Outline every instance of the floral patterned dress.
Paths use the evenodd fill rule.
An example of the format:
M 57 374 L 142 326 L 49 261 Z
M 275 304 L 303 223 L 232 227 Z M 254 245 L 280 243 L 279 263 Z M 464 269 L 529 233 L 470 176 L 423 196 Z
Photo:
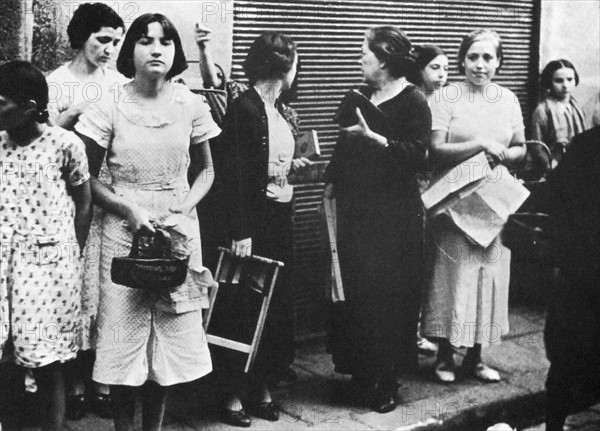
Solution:
M 0 210 L 1 223 L 0 300 L 0 347 L 4 346 L 10 335 L 14 346 L 14 359 L 17 364 L 30 368 L 42 367 L 56 361 L 62 362 L 74 358 L 78 349 L 77 335 L 79 330 L 81 294 L 80 251 L 76 238 L 74 225 L 75 205 L 68 193 L 66 181 L 75 188 L 89 180 L 84 144 L 74 134 L 58 127 L 48 127 L 38 139 L 26 146 L 17 146 L 5 132 L 0 132 L 0 171 L 1 175 Z

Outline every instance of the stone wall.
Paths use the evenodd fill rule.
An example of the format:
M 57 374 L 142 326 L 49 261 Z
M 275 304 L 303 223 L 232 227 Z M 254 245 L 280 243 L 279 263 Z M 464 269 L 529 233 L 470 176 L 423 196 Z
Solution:
M 68 38 L 66 32 L 66 28 L 70 19 L 71 12 L 69 7 L 71 2 L 65 2 L 53 0 L 34 0 L 33 5 L 34 21 L 32 43 L 32 63 L 43 71 L 48 72 L 55 69 L 72 57 L 73 53 L 69 46 Z
M 24 6 L 21 0 L 2 0 L 2 8 L 0 12 L 0 62 L 19 58 L 20 49 L 21 21 L 22 7 Z

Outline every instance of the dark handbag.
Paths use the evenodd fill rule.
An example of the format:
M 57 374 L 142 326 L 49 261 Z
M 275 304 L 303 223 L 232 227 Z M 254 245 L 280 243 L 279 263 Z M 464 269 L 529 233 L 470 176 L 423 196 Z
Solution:
M 131 288 L 169 291 L 183 284 L 187 276 L 188 263 L 187 259 L 179 259 L 171 256 L 171 237 L 164 229 L 156 228 L 154 235 L 143 234 L 138 231 L 133 238 L 132 246 L 129 256 L 113 258 L 111 269 L 111 278 L 114 283 L 126 286 Z
M 509 216 L 508 220 L 502 232 L 502 243 L 512 251 L 512 260 L 522 263 L 533 263 L 546 265 L 554 267 L 559 265 L 559 252 L 554 233 L 555 230 L 553 226 L 549 215 L 540 213 L 516 213 Z

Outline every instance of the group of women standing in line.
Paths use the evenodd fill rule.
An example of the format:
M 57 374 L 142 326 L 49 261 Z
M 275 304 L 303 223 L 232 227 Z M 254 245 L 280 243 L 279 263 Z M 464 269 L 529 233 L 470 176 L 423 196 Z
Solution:
M 105 67 L 124 32 L 123 21 L 107 6 L 85 4 L 75 13 L 68 33 L 77 57 L 50 75 L 49 82 L 101 83 L 104 95 L 96 104 L 74 99 L 49 107 L 54 123 L 75 131 L 85 144 L 91 176 L 77 170 L 85 161 L 82 144 L 71 134 L 46 125 L 48 89 L 31 66 L 2 66 L 2 145 L 3 157 L 39 157 L 45 139 L 62 148 L 60 164 L 68 167 L 71 198 L 63 182 L 59 194 L 65 209 L 66 233 L 76 235 L 82 250 L 90 217 L 90 190 L 95 205 L 103 210 L 100 229 L 93 230 L 99 244 L 99 267 L 93 272 L 94 259 L 88 256 L 84 302 L 99 292 L 96 313 L 93 298 L 88 316 L 96 352 L 93 375 L 97 405 L 112 396 L 111 410 L 117 431 L 133 429 L 135 397 L 142 386 L 143 430 L 160 430 L 169 386 L 197 379 L 212 371 L 211 355 L 202 335 L 201 301 L 195 299 L 180 314 L 140 291 L 114 284 L 110 276 L 111 259 L 127 253 L 135 231 L 150 232 L 170 214 L 182 214 L 197 220 L 195 208 L 212 187 L 210 139 L 219 138 L 218 182 L 225 200 L 220 206 L 230 247 L 239 257 L 257 253 L 291 263 L 291 204 L 294 188 L 286 181 L 287 169 L 301 169 L 310 164 L 306 159 L 294 159 L 294 128 L 282 113 L 281 95 L 293 86 L 299 59 L 294 41 L 275 32 L 263 34 L 252 44 L 243 67 L 251 87 L 230 104 L 220 131 L 202 99 L 171 79 L 188 67 L 179 36 L 173 24 L 161 14 L 142 14 L 127 31 L 116 65 L 123 79 Z M 415 370 L 418 364 L 415 339 L 421 319 L 421 334 L 440 343 L 434 373 L 442 383 L 455 381 L 454 348 L 468 347 L 462 368 L 482 382 L 498 382 L 501 375 L 482 361 L 481 348 L 491 342 L 483 328 L 498 327 L 502 335 L 508 332 L 508 289 L 510 254 L 497 237 L 487 248 L 476 245 L 446 219 L 434 219 L 427 223 L 436 252 L 424 268 L 422 255 L 425 221 L 417 177 L 425 168 L 427 156 L 439 166 L 453 166 L 482 151 L 493 164 L 517 164 L 525 154 L 523 121 L 519 104 L 513 92 L 492 82 L 504 59 L 500 37 L 491 30 L 476 30 L 462 39 L 457 66 L 465 76 L 459 100 L 448 101 L 437 92 L 447 79 L 448 57 L 436 46 L 413 47 L 407 36 L 394 26 L 367 29 L 362 45 L 360 64 L 366 86 L 360 90 L 390 121 L 383 129 L 374 130 L 357 109 L 357 124 L 342 128 L 326 176 L 325 199 L 336 198 L 338 209 L 338 244 L 346 300 L 333 310 L 329 348 L 337 372 L 352 375 L 351 391 L 378 413 L 394 410 L 399 377 Z M 278 420 L 279 413 L 266 384 L 269 374 L 281 373 L 293 358 L 290 322 L 292 298 L 286 276 L 272 303 L 255 370 L 249 378 L 251 412 L 268 420 Z M 61 367 L 43 368 L 73 358 L 79 346 L 65 341 L 41 359 L 30 355 L 40 342 L 12 334 L 15 358 L 24 366 L 51 372 L 35 374 L 43 388 L 52 387 L 56 394 L 45 398 L 48 412 L 46 429 L 60 429 L 65 406 Z M 2 315 L 14 315 L 22 304 L 24 315 L 36 313 L 25 301 L 32 287 L 9 285 L 3 265 L 1 294 L 12 291 L 11 304 L 2 302 Z M 224 407 L 223 421 L 236 426 L 251 426 L 239 392 L 244 385 L 239 378 Z M 7 210 L 18 205 L 2 200 L 3 237 L 35 230 L 22 215 Z M 45 300 L 67 293 L 71 299 L 79 296 L 79 288 L 60 279 Z M 554 97 L 559 97 L 559 77 L 569 80 L 572 68 L 564 64 L 552 73 Z M 83 403 L 81 375 L 73 382 L 71 402 Z M 73 303 L 65 310 L 70 331 L 78 331 L 73 319 L 81 305 Z M 502 97 L 490 104 L 482 93 L 493 86 Z M 488 259 L 489 247 L 502 250 L 500 259 Z M 43 212 L 39 225 L 60 223 Z M 35 318 L 51 321 L 55 305 L 48 305 L 48 313 Z M 32 89 L 35 83 L 46 90 L 14 93 L 14 88 Z M 448 248 L 459 245 L 460 256 L 449 255 Z M 12 89 L 3 83 L 21 79 Z M 99 176 L 104 160 L 108 175 Z M 77 266 L 65 271 L 76 278 Z M 188 167 L 195 173 L 188 183 Z M 192 241 L 201 244 L 198 231 Z M 449 331 L 459 327 L 461 337 Z M 38 248 L 48 244 L 34 241 Z

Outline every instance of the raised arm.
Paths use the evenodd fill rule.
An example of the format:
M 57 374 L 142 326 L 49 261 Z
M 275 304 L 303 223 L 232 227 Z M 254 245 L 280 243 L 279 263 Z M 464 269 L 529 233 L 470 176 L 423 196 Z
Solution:
M 212 30 L 209 28 L 196 23 L 195 34 L 196 42 L 199 49 L 199 67 L 204 87 L 207 88 L 212 87 L 217 88 L 221 88 L 223 82 L 218 76 L 215 65 L 209 45 L 212 38 Z

